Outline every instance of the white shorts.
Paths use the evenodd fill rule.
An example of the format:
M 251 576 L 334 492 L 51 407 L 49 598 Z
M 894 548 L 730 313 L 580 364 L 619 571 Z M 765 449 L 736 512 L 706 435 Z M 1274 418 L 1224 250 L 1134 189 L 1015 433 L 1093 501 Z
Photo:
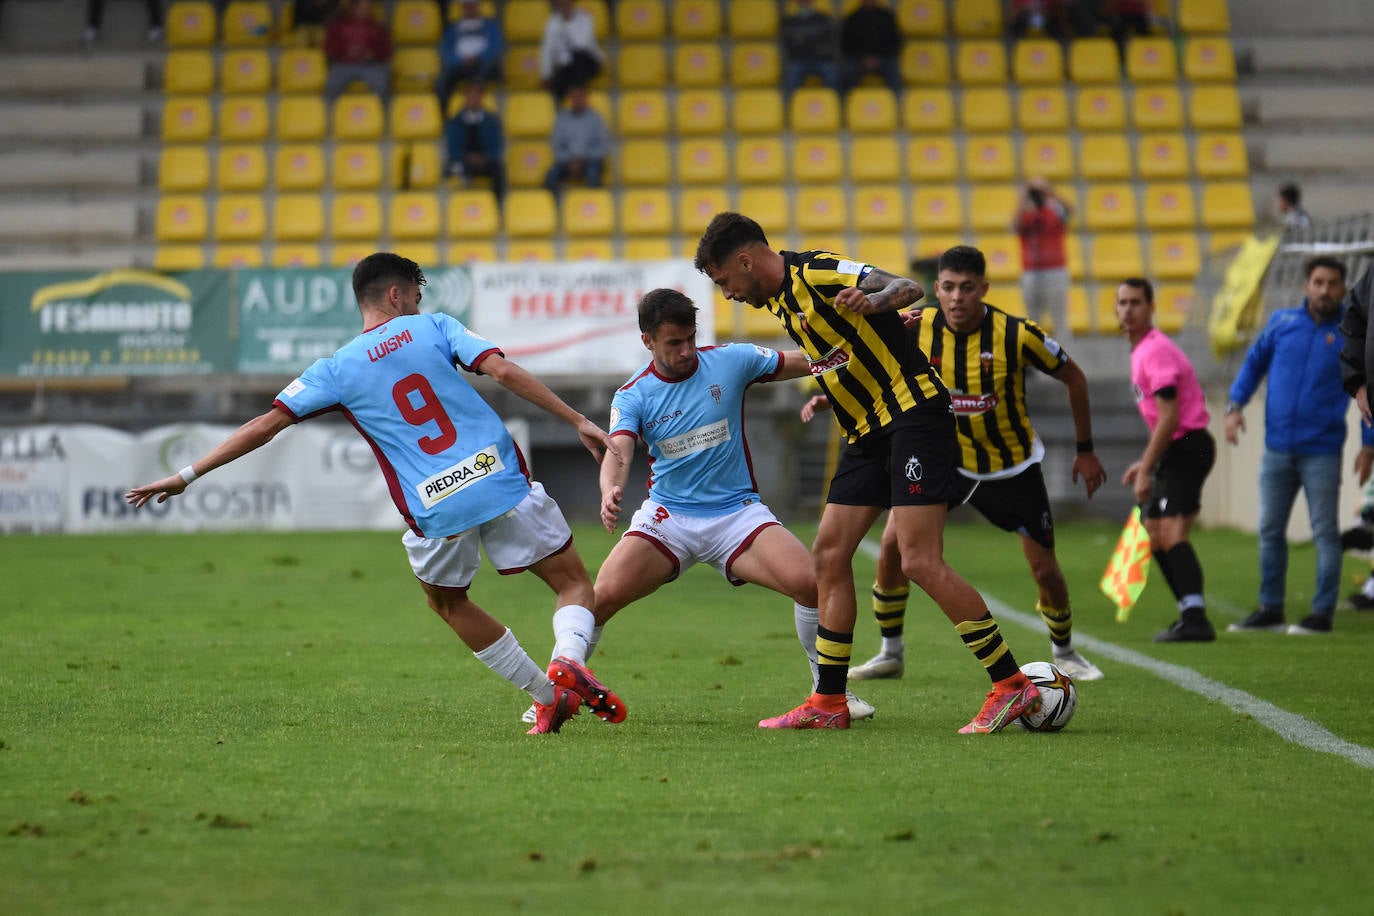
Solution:
M 730 568 L 736 558 L 750 547 L 760 532 L 766 528 L 780 523 L 765 504 L 753 502 L 731 513 L 712 516 L 676 515 L 657 502 L 646 500 L 632 518 L 625 535 L 643 538 L 659 549 L 674 564 L 674 570 L 668 581 L 674 580 L 686 569 L 697 563 L 705 563 L 716 569 L 733 585 L 742 585 L 745 581 L 732 576 Z
M 528 496 L 513 509 L 481 525 L 447 538 L 422 538 L 407 530 L 402 539 L 414 574 L 422 582 L 439 587 L 468 588 L 480 565 L 479 544 L 498 571 L 504 575 L 517 573 L 567 548 L 572 538 L 571 531 L 558 505 L 538 481 L 534 481 Z

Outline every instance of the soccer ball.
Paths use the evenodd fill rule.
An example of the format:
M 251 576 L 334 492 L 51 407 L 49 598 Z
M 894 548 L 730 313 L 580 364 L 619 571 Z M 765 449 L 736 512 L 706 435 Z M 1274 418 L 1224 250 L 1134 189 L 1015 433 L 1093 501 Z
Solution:
M 1056 732 L 1064 728 L 1073 716 L 1077 703 L 1077 693 L 1073 680 L 1050 662 L 1032 662 L 1024 665 L 1020 669 L 1039 690 L 1042 700 L 1041 708 L 1037 712 L 1024 714 L 1015 720 L 1016 725 L 1025 731 L 1040 732 Z

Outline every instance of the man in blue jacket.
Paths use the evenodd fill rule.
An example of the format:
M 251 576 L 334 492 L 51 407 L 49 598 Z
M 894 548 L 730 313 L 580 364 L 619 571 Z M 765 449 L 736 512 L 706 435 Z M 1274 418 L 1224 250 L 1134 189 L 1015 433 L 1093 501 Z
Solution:
M 483 86 L 500 79 L 504 49 L 504 39 L 500 25 L 495 18 L 481 15 L 480 3 L 475 0 L 464 0 L 459 16 L 445 27 L 439 46 L 441 71 L 435 85 L 442 111 L 447 112 L 450 98 L 454 90 L 460 83 L 475 82 Z
M 503 162 L 503 132 L 499 115 L 485 107 L 482 85 L 470 82 L 465 89 L 465 104 L 448 123 L 446 135 L 448 157 L 447 174 L 459 177 L 469 184 L 474 177 L 485 176 L 491 179 L 493 192 L 499 204 L 503 198 L 505 190 L 505 172 Z
M 1242 409 L 1268 374 L 1265 404 L 1265 451 L 1261 462 L 1259 519 L 1261 580 L 1259 608 L 1242 622 L 1229 626 L 1232 632 L 1265 630 L 1304 635 L 1330 633 L 1339 590 L 1342 554 L 1338 524 L 1340 463 L 1347 425 L 1348 400 L 1343 395 L 1340 356 L 1343 341 L 1339 329 L 1346 271 L 1343 261 L 1319 255 L 1306 262 L 1305 298 L 1301 306 L 1276 311 L 1250 350 L 1230 391 L 1224 431 L 1228 441 L 1236 445 L 1245 427 Z M 1286 625 L 1284 613 L 1287 564 L 1286 531 L 1298 488 L 1305 492 L 1317 558 L 1317 580 L 1309 615 L 1297 624 Z M 1374 465 L 1374 430 L 1366 426 L 1355 469 L 1363 485 Z

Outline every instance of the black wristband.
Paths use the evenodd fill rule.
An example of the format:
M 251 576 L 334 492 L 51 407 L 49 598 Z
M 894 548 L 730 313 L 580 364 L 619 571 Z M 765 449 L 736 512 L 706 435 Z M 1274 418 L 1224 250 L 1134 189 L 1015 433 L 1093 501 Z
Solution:
M 1093 440 L 1091 438 L 1084 440 L 1080 440 L 1076 442 L 1076 451 L 1079 453 L 1092 453 L 1095 449 Z

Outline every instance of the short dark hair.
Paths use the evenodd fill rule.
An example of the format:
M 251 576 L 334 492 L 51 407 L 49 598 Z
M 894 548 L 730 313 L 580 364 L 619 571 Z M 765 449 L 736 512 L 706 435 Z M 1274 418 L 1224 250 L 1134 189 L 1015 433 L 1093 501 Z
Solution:
M 1341 281 L 1345 282 L 1347 275 L 1347 269 L 1345 263 L 1334 257 L 1323 255 L 1311 257 L 1306 261 L 1304 267 L 1304 277 L 1310 280 L 1312 273 L 1319 268 L 1326 268 L 1334 270 L 1338 273 Z
M 695 256 L 694 265 L 698 271 L 704 272 L 709 268 L 719 266 L 733 254 L 743 248 L 756 243 L 768 244 L 766 236 L 761 226 L 751 218 L 735 212 L 720 212 L 713 217 L 700 239 Z
M 1301 198 L 1301 192 L 1299 186 L 1295 183 L 1289 182 L 1282 185 L 1278 190 L 1278 196 L 1291 206 L 1299 206 Z
M 658 287 L 643 296 L 637 305 L 639 329 L 643 334 L 654 334 L 663 324 L 675 324 L 695 327 L 696 323 L 697 308 L 689 297 L 675 289 Z
M 355 267 L 352 276 L 352 285 L 355 297 L 360 306 L 381 297 L 389 286 L 400 283 L 414 283 L 422 287 L 427 283 L 418 263 L 391 252 L 378 252 L 361 259 Z
M 1137 277 L 1129 277 L 1121 280 L 1121 285 L 1128 286 L 1142 290 L 1147 303 L 1154 305 L 1154 289 L 1152 284 L 1148 279 Z
M 937 274 L 946 270 L 959 274 L 972 274 L 980 278 L 986 278 L 986 259 L 984 253 L 976 247 L 965 245 L 956 245 L 945 250 L 939 257 L 937 261 Z

